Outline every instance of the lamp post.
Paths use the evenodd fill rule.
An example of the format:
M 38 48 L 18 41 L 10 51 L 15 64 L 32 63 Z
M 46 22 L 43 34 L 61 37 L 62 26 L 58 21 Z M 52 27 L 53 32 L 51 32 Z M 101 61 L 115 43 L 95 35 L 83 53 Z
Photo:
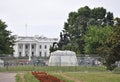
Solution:
M 28 60 L 31 61 L 31 57 L 30 55 Z

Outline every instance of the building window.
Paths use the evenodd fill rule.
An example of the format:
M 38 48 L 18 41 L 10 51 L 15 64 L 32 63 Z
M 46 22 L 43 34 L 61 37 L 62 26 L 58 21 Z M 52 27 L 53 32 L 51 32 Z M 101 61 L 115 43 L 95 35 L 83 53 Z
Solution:
M 53 45 L 50 45 L 50 49 L 52 46 Z
M 32 52 L 32 56 L 34 56 L 34 52 Z
M 26 57 L 28 57 L 28 54 L 26 54 Z
M 45 45 L 45 49 L 47 49 L 47 45 Z
M 25 48 L 28 49 L 28 45 L 25 45 Z
M 34 45 L 32 45 L 32 49 L 34 49 Z
M 40 50 L 39 56 L 41 57 L 42 53 Z
M 21 52 L 19 52 L 19 56 L 21 57 Z
M 47 52 L 44 53 L 46 58 L 47 55 Z
M 40 50 L 42 48 L 41 44 L 40 46 Z
M 28 56 L 28 52 L 26 50 L 25 54 L 26 52 L 26 58 Z
M 20 50 L 22 48 L 20 44 L 19 47 Z

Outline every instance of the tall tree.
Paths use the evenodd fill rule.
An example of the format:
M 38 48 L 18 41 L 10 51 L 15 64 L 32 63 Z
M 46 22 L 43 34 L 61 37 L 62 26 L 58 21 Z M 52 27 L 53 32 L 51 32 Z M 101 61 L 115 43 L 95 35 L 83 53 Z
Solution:
M 84 36 L 85 46 L 84 47 L 85 53 L 92 54 L 97 54 L 98 52 L 97 48 L 98 49 L 101 45 L 102 46 L 103 43 L 106 42 L 107 39 L 110 34 L 111 32 L 112 34 L 113 28 L 114 27 L 107 26 L 103 28 L 103 27 L 96 26 L 92 26 L 89 28 L 88 29 L 85 35 Z
M 11 34 L 11 32 L 7 30 L 6 31 L 7 25 L 5 24 L 6 23 L 1 20 L 0 21 L 0 56 L 6 56 L 3 54 L 12 54 L 13 52 L 14 38 Z
M 120 61 L 120 26 L 118 26 L 114 28 L 113 31 L 104 43 L 99 49 L 99 50 L 103 57 L 105 61 L 105 65 L 106 65 L 108 70 L 112 70 L 116 67 L 115 64 L 116 61 Z
M 68 33 L 70 37 L 71 46 L 75 45 L 74 46 L 76 50 L 77 48 L 77 54 L 82 53 L 84 53 L 84 48 L 85 42 L 83 36 L 85 35 L 88 28 L 93 25 L 102 26 L 102 27 L 110 25 L 111 26 L 113 26 L 113 14 L 111 12 L 107 12 L 106 9 L 102 8 L 104 7 L 100 7 L 92 9 L 91 10 L 88 6 L 84 6 L 86 7 L 83 7 L 77 10 L 79 11 L 75 12 L 70 12 L 69 14 L 69 18 L 68 16 L 67 22 L 64 23 L 64 31 L 68 32 Z

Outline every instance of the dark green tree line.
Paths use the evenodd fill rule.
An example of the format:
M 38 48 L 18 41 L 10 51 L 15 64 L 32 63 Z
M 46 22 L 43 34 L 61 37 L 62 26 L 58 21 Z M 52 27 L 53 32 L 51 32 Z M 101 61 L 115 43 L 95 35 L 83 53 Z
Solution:
M 6 30 L 7 26 L 5 23 L 5 21 L 4 23 L 1 19 L 0 22 L 0 56 L 6 56 L 3 54 L 12 54 L 14 50 L 13 49 L 14 41 L 14 37 L 12 36 L 10 31 Z

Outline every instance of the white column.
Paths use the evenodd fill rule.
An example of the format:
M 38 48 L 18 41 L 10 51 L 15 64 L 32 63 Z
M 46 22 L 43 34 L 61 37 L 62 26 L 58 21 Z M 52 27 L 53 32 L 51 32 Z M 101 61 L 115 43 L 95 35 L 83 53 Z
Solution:
M 32 44 L 30 42 L 30 49 L 29 56 L 32 56 L 32 51 L 31 46 Z
M 22 55 L 24 58 L 25 54 L 25 44 L 23 44 L 23 51 Z
M 39 47 L 37 46 L 39 46 L 37 42 L 36 44 L 36 55 L 38 58 L 39 54 Z
M 41 51 L 41 53 L 42 51 L 41 56 L 44 57 L 44 46 L 42 42 L 41 46 L 42 46 Z
M 31 61 L 31 55 L 32 57 L 31 52 L 32 54 L 31 48 L 31 44 L 30 42 L 30 46 L 29 55 L 29 61 Z
M 14 49 L 15 49 L 14 55 L 15 57 L 19 57 L 18 50 L 18 44 L 17 42 Z

